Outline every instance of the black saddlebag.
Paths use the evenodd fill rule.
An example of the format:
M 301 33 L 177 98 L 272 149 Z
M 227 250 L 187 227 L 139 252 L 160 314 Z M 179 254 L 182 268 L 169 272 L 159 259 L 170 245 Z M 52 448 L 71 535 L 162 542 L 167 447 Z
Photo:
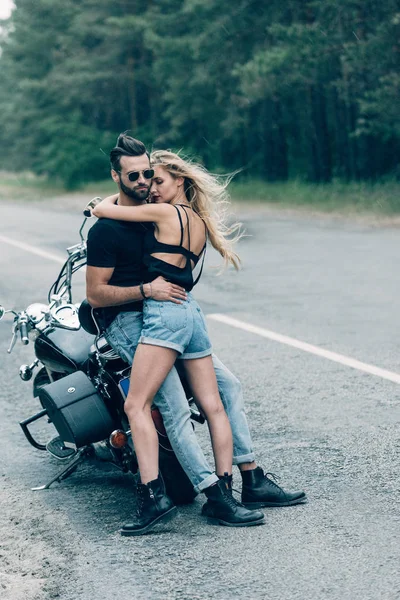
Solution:
M 108 437 L 115 427 L 112 418 L 101 397 L 86 374 L 81 371 L 78 371 L 40 388 L 39 395 L 41 401 L 62 440 L 79 448 L 104 439 Z

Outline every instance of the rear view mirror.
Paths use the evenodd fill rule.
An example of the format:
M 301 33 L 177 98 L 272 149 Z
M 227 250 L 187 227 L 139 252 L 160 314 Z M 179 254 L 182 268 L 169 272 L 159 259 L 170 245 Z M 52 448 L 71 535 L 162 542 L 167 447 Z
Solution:
M 0 320 L 2 319 L 6 311 L 5 311 L 4 307 L 0 305 Z
M 103 200 L 102 199 L 101 197 L 96 197 L 92 199 L 91 199 L 85 207 L 83 211 L 84 217 L 89 218 L 93 216 L 91 212 L 92 209 Z

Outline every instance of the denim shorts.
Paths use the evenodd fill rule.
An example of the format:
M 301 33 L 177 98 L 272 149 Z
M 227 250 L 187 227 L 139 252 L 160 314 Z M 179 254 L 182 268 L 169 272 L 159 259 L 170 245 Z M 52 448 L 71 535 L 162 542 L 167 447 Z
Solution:
M 179 353 L 178 359 L 196 359 L 211 355 L 212 349 L 204 316 L 198 304 L 189 292 L 186 300 L 179 304 L 167 301 L 163 302 L 150 299 L 145 301 L 143 305 L 143 326 L 139 343 L 161 346 L 175 350 Z

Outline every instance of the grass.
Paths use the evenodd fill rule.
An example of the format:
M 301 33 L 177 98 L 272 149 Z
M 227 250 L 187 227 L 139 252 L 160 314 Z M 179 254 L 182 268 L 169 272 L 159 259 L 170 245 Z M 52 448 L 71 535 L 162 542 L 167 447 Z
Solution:
M 394 215 L 400 213 L 400 182 L 392 181 L 373 184 L 362 182 L 356 182 L 346 183 L 338 181 L 324 185 L 311 184 L 298 180 L 293 180 L 286 182 L 269 183 L 261 180 L 240 180 L 232 182 L 229 189 L 234 202 L 239 202 L 255 204 L 268 204 L 286 207 L 302 207 L 325 212 L 352 213 L 369 213 L 385 215 Z M 94 196 L 99 195 L 103 197 L 116 191 L 115 184 L 111 179 L 94 183 L 87 184 L 75 192 L 69 192 L 56 182 L 50 181 L 43 177 L 38 177 L 30 173 L 23 173 L 17 174 L 0 172 L 0 200 L 30 201 L 48 200 L 53 197 L 78 194 L 89 199 Z
M 81 187 L 77 190 L 71 191 L 66 190 L 61 183 L 49 180 L 45 177 L 40 177 L 28 172 L 24 172 L 19 174 L 0 172 L 0 200 L 27 200 L 38 201 L 42 199 L 47 200 L 53 197 L 78 194 L 81 196 L 87 196 L 88 200 L 92 197 L 98 195 L 103 196 L 117 192 L 114 182 L 110 179 L 98 183 L 92 182 Z
M 23 200 L 34 199 L 39 199 L 42 197 L 51 197 L 52 195 L 60 193 L 61 188 L 45 178 L 36 176 L 28 172 L 17 174 L 4 172 L 0 172 L 0 199 L 19 199 Z
M 252 180 L 248 182 L 233 182 L 230 187 L 230 192 L 233 200 L 255 203 L 266 203 L 288 207 L 307 207 L 326 212 L 366 212 L 378 214 L 391 215 L 400 213 L 400 183 L 393 181 L 372 184 L 364 182 L 357 182 L 345 183 L 339 181 L 327 184 L 312 184 L 297 180 L 285 182 L 272 183 L 256 180 Z

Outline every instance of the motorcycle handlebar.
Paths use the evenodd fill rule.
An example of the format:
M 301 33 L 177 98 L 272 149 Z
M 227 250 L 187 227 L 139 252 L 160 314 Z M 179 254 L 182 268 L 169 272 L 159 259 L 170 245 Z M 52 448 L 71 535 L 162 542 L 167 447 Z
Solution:
M 20 332 L 21 340 L 24 345 L 27 345 L 29 342 L 28 331 L 27 324 L 26 322 L 22 322 L 20 326 Z

